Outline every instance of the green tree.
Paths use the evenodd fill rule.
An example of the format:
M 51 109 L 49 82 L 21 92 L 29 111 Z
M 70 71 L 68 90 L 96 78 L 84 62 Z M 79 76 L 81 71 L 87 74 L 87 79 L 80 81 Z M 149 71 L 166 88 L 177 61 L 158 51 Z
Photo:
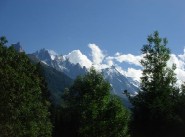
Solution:
M 177 103 L 179 94 L 179 90 L 176 86 L 176 77 L 174 71 L 176 68 L 174 64 L 171 68 L 167 67 L 167 62 L 170 57 L 170 50 L 166 47 L 167 43 L 167 39 L 165 38 L 163 39 L 159 37 L 159 33 L 157 31 L 152 35 L 148 36 L 148 44 L 144 45 L 141 50 L 144 57 L 141 61 L 143 67 L 143 71 L 141 79 L 141 89 L 135 97 L 131 98 L 131 102 L 133 105 L 133 123 L 135 132 L 137 137 L 141 134 L 141 136 L 169 136 L 176 132 L 169 129 L 174 129 L 174 128 L 179 122 L 180 117 L 176 114 L 175 110 Z
M 73 136 L 88 137 L 124 137 L 128 136 L 128 131 L 129 113 L 123 106 L 119 99 L 115 97 L 110 94 L 110 90 L 111 88 L 109 83 L 104 80 L 103 76 L 92 68 L 85 76 L 78 77 L 75 81 L 72 87 L 68 91 L 67 89 L 64 96 L 65 104 L 65 108 L 66 116 L 64 119 L 70 123 L 69 126 L 73 127 Z
M 175 128 L 179 130 L 176 130 L 179 132 L 181 136 L 185 136 L 185 83 L 181 85 L 181 92 L 180 90 L 178 101 L 177 100 L 176 112 L 179 116 L 180 117 L 179 122 L 180 120 L 180 127 L 179 125 Z
M 36 66 L 31 64 L 29 59 L 24 53 L 20 53 L 16 52 L 14 48 L 11 45 L 8 49 L 6 45 L 7 41 L 5 37 L 1 37 L 0 40 L 0 136 L 3 137 L 40 137 L 42 136 L 47 137 L 51 137 L 52 126 L 50 121 L 49 116 L 48 108 L 50 103 L 46 100 L 46 96 L 47 90 L 41 77 Z

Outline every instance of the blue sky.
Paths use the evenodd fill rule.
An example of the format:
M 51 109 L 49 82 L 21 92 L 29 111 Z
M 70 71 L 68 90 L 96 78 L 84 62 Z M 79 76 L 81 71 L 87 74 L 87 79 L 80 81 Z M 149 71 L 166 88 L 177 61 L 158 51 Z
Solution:
M 89 54 L 90 50 L 88 47 L 88 43 L 94 43 L 100 47 L 105 53 L 114 54 L 117 52 L 125 53 L 140 54 L 140 50 L 146 42 L 146 38 L 150 34 L 157 29 L 162 37 L 167 37 L 169 41 L 168 47 L 176 54 L 182 54 L 185 46 L 185 7 L 184 9 L 185 1 L 183 0 L 108 0 L 1 0 L 0 9 L 0 36 L 5 35 L 9 41 L 9 43 L 13 43 L 20 42 L 27 53 L 31 53 L 42 48 L 52 49 L 59 53 L 66 54 L 75 49 L 80 49 L 85 54 Z

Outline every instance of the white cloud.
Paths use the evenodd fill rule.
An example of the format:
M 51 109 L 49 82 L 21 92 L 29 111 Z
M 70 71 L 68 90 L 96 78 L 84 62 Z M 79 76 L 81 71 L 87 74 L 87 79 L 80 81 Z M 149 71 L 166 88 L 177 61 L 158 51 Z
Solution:
M 173 65 L 171 64 L 176 64 L 176 68 L 177 67 L 175 71 L 178 81 L 176 82 L 181 83 L 185 82 L 185 48 L 184 50 L 184 54 L 180 55 L 171 54 L 170 57 L 169 61 L 167 62 L 167 66 L 170 67 Z M 133 64 L 137 66 L 141 66 L 140 61 L 143 57 L 142 55 L 138 55 L 126 54 L 121 54 L 118 52 L 117 52 L 114 57 L 108 57 L 109 60 L 115 60 L 121 63 L 127 62 L 128 63 Z M 127 70 L 123 70 L 121 67 L 117 67 L 120 72 L 128 77 L 132 77 L 134 79 L 138 81 L 140 81 L 140 77 L 142 76 L 142 70 L 140 69 L 131 68 L 127 68 Z
M 116 66 L 116 67 L 119 72 L 127 77 L 130 77 L 134 80 L 138 80 L 136 81 L 140 82 L 140 78 L 142 75 L 142 70 L 140 69 L 128 68 L 127 70 L 123 70 L 123 68 L 119 66 Z
M 96 70 L 101 72 L 102 68 L 103 69 L 111 67 L 106 64 L 93 64 L 93 66 Z
M 70 62 L 75 64 L 79 63 L 82 66 L 89 68 L 93 65 L 98 71 L 102 71 L 100 70 L 103 69 L 113 66 L 112 65 L 116 66 L 117 70 L 124 75 L 132 78 L 135 80 L 140 81 L 140 77 L 142 76 L 142 71 L 143 70 L 134 68 L 135 67 L 123 69 L 120 65 L 124 64 L 126 62 L 132 64 L 136 65 L 134 66 L 139 66 L 141 67 L 140 61 L 143 57 L 143 55 L 142 55 L 122 54 L 118 52 L 113 55 L 115 56 L 105 56 L 103 52 L 97 45 L 93 44 L 90 44 L 87 46 L 91 49 L 92 61 L 85 55 L 82 54 L 80 50 L 75 50 L 68 54 L 63 57 L 68 58 Z M 180 83 L 185 82 L 185 50 L 184 48 L 184 53 L 181 55 L 179 55 L 171 54 L 168 62 L 167 64 L 169 68 L 170 66 L 171 68 L 172 64 L 176 64 L 177 70 L 176 68 L 175 72 L 177 75 L 178 83 Z M 119 61 L 119 65 L 117 64 Z
M 91 52 L 94 66 L 95 65 L 97 65 L 101 64 L 105 56 L 98 46 L 95 44 L 89 44 L 88 46 L 91 50 Z
M 138 69 L 139 70 L 132 68 L 128 68 L 127 70 L 123 70 L 120 66 L 116 64 L 116 61 L 120 63 L 124 63 L 125 62 L 136 65 L 137 66 L 141 66 L 140 61 L 142 58 L 142 56 L 137 56 L 130 54 L 122 54 L 118 52 L 113 56 L 105 56 L 102 51 L 97 45 L 93 44 L 89 44 L 89 48 L 93 51 L 91 51 L 93 60 L 93 66 L 98 70 L 104 69 L 112 66 L 116 66 L 117 70 L 124 75 L 128 77 L 130 77 L 136 80 L 140 81 L 140 79 L 142 71 Z
M 140 81 L 140 77 L 142 76 L 142 70 L 138 69 L 130 68 L 129 67 L 126 74 L 128 78 L 129 77 L 130 77 L 134 79 L 135 80 Z
M 178 81 L 177 81 L 179 84 L 183 84 L 181 83 L 185 82 L 185 52 L 183 55 L 179 55 L 171 54 L 170 58 L 167 64 L 169 68 L 170 66 L 171 68 L 172 64 L 176 64 L 176 70 L 175 71 Z
M 113 60 L 107 60 L 107 65 L 109 66 L 113 66 L 114 64 Z
M 185 71 L 181 69 L 177 68 L 175 71 L 176 74 L 179 81 L 178 82 L 178 83 L 183 84 L 184 81 L 185 83 Z
M 169 68 L 170 66 L 171 68 L 172 64 L 176 64 L 176 67 L 180 69 L 183 69 L 185 64 L 183 60 L 180 58 L 179 59 L 179 54 L 177 57 L 175 54 L 171 54 L 170 57 L 170 58 L 167 64 Z
M 114 57 L 107 56 L 109 57 L 105 57 L 105 63 L 106 63 L 108 67 L 110 67 L 114 65 L 115 65 L 114 58 Z
M 92 66 L 92 62 L 87 58 L 87 56 L 82 54 L 80 50 L 75 50 L 73 51 L 67 55 L 63 56 L 68 59 L 69 59 L 69 61 L 74 64 L 75 64 L 79 63 L 82 67 L 84 66 L 88 68 L 90 68 Z
M 142 56 L 137 56 L 130 54 L 124 54 L 120 55 L 115 57 L 115 58 L 118 62 L 122 63 L 123 62 L 129 62 L 127 63 L 133 64 L 137 66 L 141 66 L 140 61 L 142 58 Z

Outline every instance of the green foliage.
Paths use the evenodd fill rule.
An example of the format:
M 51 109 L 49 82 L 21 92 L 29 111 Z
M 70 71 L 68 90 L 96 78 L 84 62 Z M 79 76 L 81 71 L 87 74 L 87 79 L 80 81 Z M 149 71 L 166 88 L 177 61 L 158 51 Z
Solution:
M 64 96 L 65 104 L 62 109 L 67 113 L 63 117 L 65 125 L 69 125 L 71 133 L 73 131 L 73 136 L 88 137 L 124 137 L 128 136 L 128 131 L 129 113 L 123 106 L 119 99 L 115 97 L 110 94 L 110 90 L 111 88 L 109 83 L 104 80 L 102 75 L 93 69 L 91 69 L 85 76 L 79 77 L 76 79 L 72 87 L 66 91 Z M 69 133 L 66 133 L 66 136 L 69 136 Z M 68 132 L 70 131 L 65 131 Z
M 167 62 L 170 57 L 170 50 L 166 47 L 167 39 L 160 39 L 158 32 L 154 32 L 154 34 L 149 36 L 147 40 L 148 40 L 148 44 L 144 45 L 141 51 L 144 56 L 144 59 L 140 61 L 144 69 L 143 68 L 143 73 L 141 79 L 141 90 L 136 97 L 131 98 L 131 102 L 133 105 L 133 121 L 134 131 L 138 137 L 140 131 L 141 136 L 168 136 L 172 135 L 177 132 L 170 129 L 175 129 L 174 127 L 180 124 L 180 117 L 176 112 L 176 108 L 179 96 L 179 89 L 175 86 L 176 82 L 176 77 L 174 71 L 176 67 L 173 64 L 172 68 L 167 68 Z
M 0 99 L 0 136 L 3 137 L 41 137 L 39 136 L 50 137 L 51 135 L 52 126 L 49 119 L 49 115 L 48 108 L 50 104 L 46 99 L 46 95 L 47 89 L 44 84 L 44 80 L 41 77 L 36 66 L 31 64 L 29 59 L 24 53 L 20 53 L 16 52 L 14 48 L 12 47 L 7 48 L 6 45 L 7 41 L 5 37 L 1 37 L 0 40 Z
M 58 108 L 62 102 L 62 101 L 61 97 L 65 89 L 71 86 L 73 82 L 74 81 L 62 72 L 58 71 L 55 69 L 41 62 L 40 61 L 36 56 L 32 54 L 28 54 L 28 56 L 33 64 L 39 64 L 40 66 L 40 72 L 42 76 L 43 76 L 47 84 L 47 85 L 50 95 L 49 97 L 51 101 L 54 106 L 53 107 L 57 106 Z

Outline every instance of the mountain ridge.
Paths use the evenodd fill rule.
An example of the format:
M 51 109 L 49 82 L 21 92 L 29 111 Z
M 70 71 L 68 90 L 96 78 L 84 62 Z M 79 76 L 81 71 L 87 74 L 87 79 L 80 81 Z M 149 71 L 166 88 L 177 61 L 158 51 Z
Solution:
M 61 97 L 65 89 L 71 86 L 73 82 L 76 78 L 78 76 L 86 74 L 89 70 L 91 68 L 87 68 L 84 66 L 82 66 L 82 63 L 78 62 L 78 55 L 82 55 L 83 58 L 83 55 L 79 52 L 81 51 L 75 51 L 73 52 L 78 52 L 73 54 L 73 59 L 75 54 L 77 55 L 76 59 L 76 63 L 70 60 L 69 56 L 64 55 L 59 55 L 53 51 L 52 50 L 48 50 L 43 48 L 43 49 L 37 51 L 31 54 L 27 54 L 28 56 L 34 64 L 38 64 L 39 62 L 42 67 L 42 73 L 45 78 L 49 90 L 51 95 L 51 97 L 50 97 L 54 104 L 60 105 L 62 100 Z M 139 82 L 134 80 L 131 78 L 127 77 L 119 71 L 116 67 L 117 66 L 111 65 L 113 66 L 107 67 L 97 71 L 101 72 L 103 76 L 110 84 L 112 88 L 111 92 L 116 95 L 120 97 L 126 105 L 126 106 L 130 106 L 129 101 L 127 97 L 124 93 L 125 89 L 126 90 L 132 95 L 136 95 L 138 90 L 139 90 Z M 18 52 L 22 52 L 22 48 L 19 43 L 17 47 L 17 45 L 13 45 Z
M 80 75 L 84 75 L 89 69 L 84 66 L 80 65 L 80 63 L 77 63 L 75 64 L 72 62 L 65 56 L 55 54 L 55 57 L 53 57 L 53 53 L 52 55 L 49 50 L 45 49 L 41 49 L 41 50 L 34 53 L 32 54 L 34 55 L 41 61 L 45 64 L 56 69 L 57 70 L 64 73 L 72 79 L 74 79 L 78 76 Z M 102 69 L 100 71 L 103 75 L 106 80 L 109 81 L 112 87 L 112 93 L 118 95 L 119 97 L 123 97 L 123 93 L 126 89 L 129 93 L 134 95 L 138 93 L 137 92 L 139 88 L 138 85 L 140 84 L 133 84 L 134 82 L 137 83 L 132 79 L 127 77 L 120 72 L 116 68 L 116 66 L 112 65 L 111 67 Z

